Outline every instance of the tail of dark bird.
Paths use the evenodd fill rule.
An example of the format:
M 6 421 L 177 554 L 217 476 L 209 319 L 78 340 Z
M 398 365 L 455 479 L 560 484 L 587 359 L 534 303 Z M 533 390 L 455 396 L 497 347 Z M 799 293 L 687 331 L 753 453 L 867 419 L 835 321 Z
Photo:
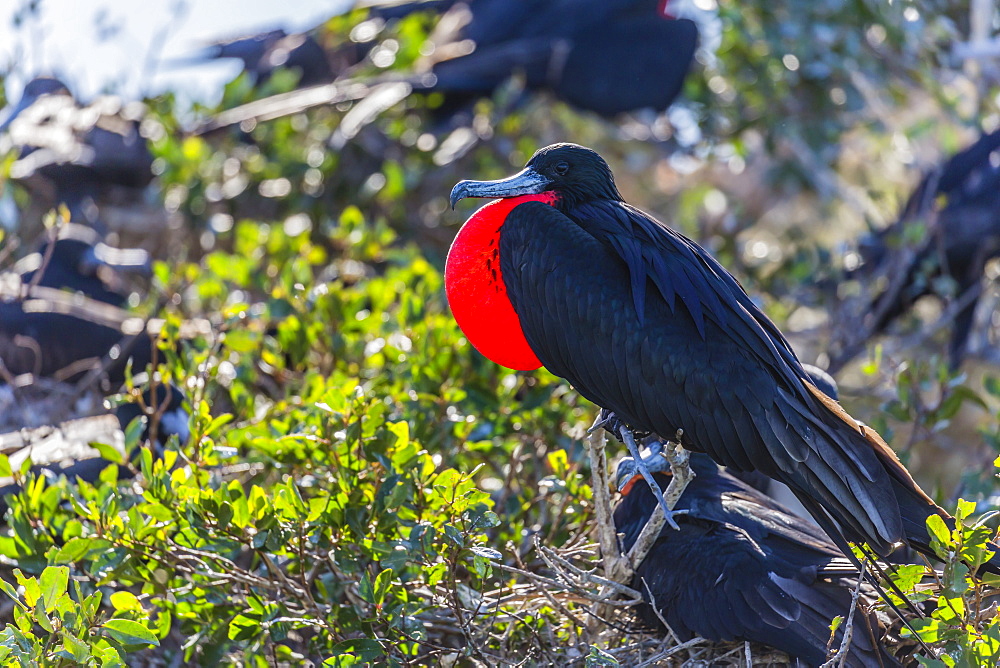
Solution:
M 913 549 L 933 559 L 939 559 L 932 549 L 927 527 L 927 519 L 934 514 L 939 515 L 951 530 L 955 525 L 955 519 L 938 505 L 922 490 L 891 449 L 877 432 L 854 421 L 839 404 L 822 393 L 809 388 L 823 405 L 836 416 L 859 431 L 889 476 L 892 490 L 896 498 L 906 540 Z M 989 548 L 995 555 L 981 567 L 984 571 L 1000 574 L 1000 545 L 990 542 Z M 857 536 L 852 536 L 841 527 L 840 538 L 859 543 Z M 816 503 L 806 506 L 818 520 Z M 803 501 L 804 494 L 796 494 Z M 824 530 L 830 531 L 830 527 L 824 526 Z

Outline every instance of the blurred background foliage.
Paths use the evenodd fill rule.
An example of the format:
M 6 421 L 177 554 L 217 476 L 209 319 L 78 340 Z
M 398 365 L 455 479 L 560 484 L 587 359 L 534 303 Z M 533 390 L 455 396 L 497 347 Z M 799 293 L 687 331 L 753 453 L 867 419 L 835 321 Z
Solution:
M 181 107 L 172 92 L 147 99 L 142 129 L 154 150 L 161 222 L 127 240 L 149 248 L 159 260 L 146 298 L 132 305 L 137 315 L 165 317 L 164 339 L 178 338 L 184 319 L 206 318 L 214 332 L 168 356 L 161 372 L 189 391 L 192 440 L 162 461 L 142 457 L 140 482 L 102 486 L 32 485 L 13 503 L 0 547 L 8 583 L 37 575 L 41 584 L 25 586 L 1 642 L 4 661 L 102 665 L 176 665 L 185 661 L 273 665 L 326 660 L 327 665 L 440 663 L 627 664 L 646 649 L 633 635 L 596 629 L 576 600 L 563 592 L 547 600 L 525 594 L 526 576 L 512 571 L 547 572 L 535 541 L 592 555 L 589 474 L 580 440 L 595 408 L 547 372 L 515 373 L 490 363 L 471 348 L 448 313 L 441 272 L 449 241 L 472 207 L 448 211 L 448 191 L 461 178 L 496 178 L 519 168 L 536 148 L 561 140 L 592 146 L 610 161 L 625 197 L 711 249 L 789 336 L 804 361 L 823 363 L 833 304 L 851 285 L 830 286 L 861 233 L 892 221 L 924 170 L 999 124 L 1000 61 L 957 58 L 957 45 L 995 32 L 999 17 L 976 0 L 753 0 L 720 6 L 718 47 L 700 52 L 682 97 L 666 115 L 639 113 L 610 121 L 578 112 L 541 93 L 512 109 L 517 79 L 477 106 L 469 126 L 450 127 L 435 115 L 438 98 L 412 95 L 348 139 L 337 133 L 349 103 L 202 136 L 190 132 L 198 121 L 226 108 L 295 87 L 288 71 L 254 89 L 245 74 L 228 84 L 218 105 Z M 959 495 L 995 506 L 994 460 L 1000 452 L 1000 383 L 994 355 L 996 287 L 991 286 L 980 320 L 978 350 L 957 374 L 946 370 L 944 331 L 924 337 L 887 337 L 840 374 L 843 403 L 853 415 L 881 430 L 924 486 L 949 508 Z M 423 13 L 383 26 L 377 36 L 388 56 L 363 65 L 358 75 L 411 71 L 435 18 Z M 332 18 L 318 29 L 325 45 L 344 43 L 367 14 L 360 10 Z M 0 161 L 0 182 L 21 210 L 29 209 L 28 194 L 8 178 L 11 160 Z M 917 333 L 938 307 L 926 303 L 894 333 Z M 68 590 L 92 602 L 84 613 L 64 604 Z

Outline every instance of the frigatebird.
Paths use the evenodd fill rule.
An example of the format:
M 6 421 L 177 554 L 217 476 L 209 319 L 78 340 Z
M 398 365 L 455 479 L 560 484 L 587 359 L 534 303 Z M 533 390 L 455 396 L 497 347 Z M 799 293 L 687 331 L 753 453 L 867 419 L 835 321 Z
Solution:
M 68 382 L 78 380 L 88 373 L 102 369 L 112 387 L 123 383 L 130 364 L 134 374 L 144 370 L 153 360 L 155 341 L 146 330 L 142 319 L 120 308 L 79 295 L 71 295 L 61 290 L 35 287 L 28 297 L 17 297 L 6 301 L 0 298 L 0 384 L 27 374 L 26 379 L 45 377 Z
M 100 235 L 90 227 L 70 223 L 59 227 L 55 241 L 44 241 L 37 251 L 24 257 L 14 265 L 13 270 L 25 294 L 34 286 L 57 289 L 81 294 L 91 299 L 122 308 L 126 307 L 128 294 L 122 288 L 124 276 L 128 274 L 149 275 L 151 271 L 151 261 L 148 253 L 141 249 L 121 249 L 112 247 L 101 241 Z
M 99 225 L 94 201 L 114 187 L 140 191 L 151 182 L 153 159 L 145 139 L 139 132 L 139 106 L 124 104 L 119 98 L 103 97 L 86 106 L 79 104 L 62 81 L 49 77 L 39 77 L 27 83 L 20 100 L 8 113 L 0 128 L 5 146 L 16 148 L 20 154 L 11 169 L 11 177 L 26 185 L 35 195 L 68 206 L 73 222 Z
M 1000 130 L 981 136 L 979 140 L 927 174 L 907 201 L 897 222 L 864 239 L 860 245 L 861 265 L 853 274 L 869 280 L 874 276 L 883 276 L 886 285 L 863 309 L 871 315 L 865 331 L 873 335 L 883 332 L 889 324 L 909 309 L 918 298 L 928 295 L 950 296 L 963 302 L 955 316 L 948 352 L 951 366 L 956 369 L 964 356 L 981 290 L 981 282 L 987 261 L 1000 255 Z M 855 343 L 833 360 L 840 367 L 861 349 Z M 919 225 L 924 226 L 916 244 L 906 242 L 909 231 Z
M 200 60 L 236 59 L 242 61 L 244 70 L 248 75 L 252 84 L 256 86 L 266 82 L 278 68 L 293 70 L 299 75 L 297 86 L 310 86 L 331 81 L 336 75 L 322 45 L 308 32 L 290 34 L 281 28 L 238 38 L 219 41 L 206 47 L 199 56 Z
M 636 611 L 640 620 L 651 628 L 662 627 L 662 618 L 682 642 L 697 635 L 711 641 L 746 641 L 765 644 L 788 654 L 793 661 L 816 667 L 828 660 L 828 648 L 840 648 L 846 623 L 841 624 L 831 643 L 830 622 L 836 617 L 849 618 L 855 588 L 860 587 L 859 607 L 854 611 L 852 640 L 843 665 L 853 668 L 882 668 L 902 665 L 882 644 L 887 631 L 875 615 L 866 612 L 879 595 L 867 582 L 858 583 L 858 571 L 816 526 L 808 524 L 773 500 L 725 472 L 706 455 L 692 453 L 689 462 L 695 476 L 679 499 L 677 508 L 687 512 L 678 518 L 679 531 L 666 527 L 634 574 L 631 586 L 646 599 Z M 657 504 L 649 488 L 639 483 L 634 460 L 627 458 L 618 464 L 617 479 L 624 493 L 614 512 L 614 523 L 627 551 L 633 546 Z M 669 465 L 656 449 L 644 461 L 663 489 L 669 482 Z
M 462 181 L 451 191 L 451 205 L 466 197 L 502 198 L 475 213 L 458 233 L 449 253 L 445 274 L 447 296 L 455 318 L 472 345 L 493 361 L 516 370 L 543 367 L 570 382 L 582 396 L 614 414 L 628 430 L 674 435 L 682 430 L 682 445 L 736 471 L 758 471 L 788 485 L 818 523 L 846 551 L 848 542 L 865 543 L 883 557 L 905 544 L 933 557 L 925 520 L 934 513 L 953 523 L 953 519 L 924 493 L 878 434 L 857 422 L 812 383 L 786 339 L 728 271 L 700 246 L 622 199 L 608 165 L 595 151 L 573 144 L 557 144 L 538 150 L 519 174 L 497 181 Z M 1000 571 L 996 557 L 985 568 Z
M 97 443 L 108 445 L 118 451 L 123 464 L 118 464 L 118 479 L 133 478 L 133 468 L 127 464 L 137 456 L 138 448 L 126 453 L 126 431 L 134 419 L 144 420 L 138 444 L 149 446 L 158 458 L 173 441 L 174 447 L 184 445 L 189 438 L 188 413 L 184 408 L 185 394 L 173 384 L 158 383 L 151 388 L 147 387 L 137 401 L 120 404 L 110 414 L 73 419 L 54 426 L 21 430 L 0 436 L 0 453 L 8 456 L 13 469 L 18 470 L 22 462 L 30 458 L 32 463 L 31 472 L 50 481 L 60 477 L 93 483 L 98 480 L 101 472 L 114 462 L 104 458 L 92 444 Z M 0 517 L 7 511 L 7 496 L 21 491 L 21 486 L 13 482 L 0 486 Z
M 429 41 L 435 51 L 417 64 L 416 72 L 409 76 L 394 74 L 377 78 L 336 80 L 332 83 L 259 100 L 222 113 L 198 129 L 203 133 L 251 120 L 269 120 L 320 105 L 359 100 L 358 123 L 363 125 L 413 92 L 438 94 L 445 98 L 437 114 L 448 119 L 482 97 L 488 97 L 515 75 L 522 74 L 526 91 L 546 90 L 576 107 L 610 117 L 625 112 L 648 108 L 664 111 L 678 94 L 695 55 L 699 29 L 694 21 L 671 14 L 670 0 L 473 0 L 468 3 L 437 3 L 437 8 L 449 7 Z M 436 3 L 416 2 L 385 9 L 373 8 L 392 17 L 434 7 Z

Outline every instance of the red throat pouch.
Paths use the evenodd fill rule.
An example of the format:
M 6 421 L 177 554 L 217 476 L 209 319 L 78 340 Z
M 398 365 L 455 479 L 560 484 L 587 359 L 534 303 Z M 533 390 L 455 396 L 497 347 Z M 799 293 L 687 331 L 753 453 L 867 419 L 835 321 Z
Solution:
M 508 214 L 518 205 L 530 201 L 540 201 L 551 205 L 557 200 L 553 192 L 494 200 L 476 211 L 459 231 L 449 251 L 445 271 L 445 285 L 448 302 L 456 321 L 472 345 L 481 353 L 495 363 L 516 370 L 532 370 L 543 366 L 526 340 L 518 317 L 508 297 L 501 273 L 499 244 L 500 232 Z

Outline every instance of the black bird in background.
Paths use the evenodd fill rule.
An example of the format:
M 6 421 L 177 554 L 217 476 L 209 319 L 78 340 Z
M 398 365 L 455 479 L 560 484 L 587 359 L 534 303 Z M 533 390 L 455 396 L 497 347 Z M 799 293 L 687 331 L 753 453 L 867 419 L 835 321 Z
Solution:
M 79 104 L 62 81 L 49 77 L 37 77 L 27 84 L 20 100 L 7 114 L 0 128 L 0 153 L 11 148 L 17 149 L 19 154 L 11 169 L 12 178 L 22 183 L 49 208 L 57 204 L 65 204 L 69 209 L 72 221 L 103 229 L 94 203 L 112 190 L 141 191 L 152 181 L 152 159 L 145 138 L 138 132 L 142 105 L 128 105 L 113 97 L 103 97 L 86 106 Z
M 958 368 L 964 356 L 981 290 L 981 283 L 987 261 L 1000 255 L 1000 129 L 982 137 L 926 176 L 908 200 L 897 222 L 862 241 L 860 245 L 861 265 L 853 274 L 866 280 L 879 275 L 885 282 L 884 288 L 864 307 L 863 313 L 870 314 L 864 328 L 865 340 L 848 342 L 842 353 L 834 357 L 831 368 L 837 370 L 861 351 L 868 336 L 880 334 L 922 296 L 934 294 L 963 301 L 955 317 L 948 352 L 952 368 Z M 917 224 L 923 226 L 916 244 L 907 242 L 908 231 Z
M 262 33 L 214 43 L 205 48 L 198 60 L 214 60 L 237 59 L 243 62 L 244 71 L 248 73 L 251 83 L 256 86 L 266 82 L 278 68 L 285 68 L 298 72 L 298 86 L 310 86 L 331 81 L 335 75 L 326 52 L 314 36 L 309 33 L 289 34 L 280 28 Z M 355 62 L 361 58 L 360 53 Z
M 369 11 L 379 20 L 394 19 L 416 10 L 448 8 L 429 40 L 435 51 L 418 64 L 418 71 L 411 77 L 389 76 L 373 79 L 342 79 L 331 84 L 274 96 L 227 111 L 203 125 L 198 131 L 207 132 L 249 120 L 268 120 L 319 105 L 362 99 L 347 126 L 362 126 L 413 92 L 443 93 L 445 100 L 438 114 L 444 118 L 468 108 L 472 102 L 493 92 L 517 73 L 523 75 L 527 91 L 547 90 L 578 108 L 609 116 L 645 108 L 666 109 L 678 94 L 692 61 L 698 40 L 698 28 L 692 20 L 670 15 L 670 0 L 472 0 L 468 3 L 410 3 L 394 7 L 374 7 Z
M 118 450 L 125 462 L 133 460 L 138 451 L 125 452 L 126 442 L 125 432 L 134 419 L 140 418 L 145 421 L 138 445 L 145 444 L 152 448 L 155 455 L 159 458 L 174 437 L 177 446 L 185 444 L 189 437 L 188 414 L 183 406 L 185 394 L 174 385 L 160 383 L 143 391 L 141 400 L 119 405 L 111 414 L 69 420 L 56 426 L 22 430 L 0 435 L 0 453 L 7 455 L 14 470 L 18 470 L 22 462 L 30 457 L 32 463 L 31 472 L 52 481 L 62 475 L 73 481 L 78 479 L 91 483 L 98 481 L 101 472 L 113 463 L 104 457 L 90 444 L 97 443 L 109 445 Z M 0 486 L 0 517 L 7 511 L 7 496 L 21 492 L 21 486 L 14 482 Z M 133 471 L 128 465 L 118 464 L 118 479 L 133 478 Z M 155 420 L 155 430 L 150 428 Z
M 632 429 L 670 435 L 683 428 L 683 445 L 737 471 L 757 470 L 788 485 L 813 517 L 845 551 L 847 541 L 867 543 L 878 555 L 888 555 L 904 543 L 933 557 L 925 522 L 930 513 L 951 520 L 920 488 L 877 433 L 856 423 L 837 403 L 815 387 L 782 334 L 721 265 L 697 244 L 623 201 L 607 163 L 593 150 L 571 144 L 557 144 L 537 151 L 520 174 L 493 182 L 461 181 L 451 193 L 451 205 L 466 197 L 505 197 L 479 210 L 460 231 L 449 253 L 445 277 L 450 307 L 470 342 L 491 360 L 515 369 L 533 369 L 543 365 Z M 1000 571 L 996 556 L 985 568 Z
M 642 594 L 647 603 L 636 608 L 640 621 L 651 627 L 661 627 L 660 615 L 683 642 L 697 635 L 711 641 L 748 641 L 768 645 L 809 666 L 818 666 L 828 659 L 828 645 L 839 648 L 847 623 L 842 624 L 831 644 L 830 623 L 837 616 L 848 619 L 854 590 L 858 585 L 858 571 L 817 527 L 805 522 L 763 494 L 721 470 L 708 456 L 692 453 L 689 464 L 695 474 L 676 506 L 688 513 L 678 517 L 679 531 L 666 527 L 632 577 L 631 587 Z M 862 582 L 858 609 L 854 612 L 852 641 L 844 665 L 853 668 L 902 666 L 881 643 L 887 632 L 875 615 L 863 610 L 878 600 L 877 591 Z M 639 481 L 634 460 L 627 458 L 620 462 L 616 477 L 624 493 L 613 514 L 616 531 L 623 535 L 624 550 L 630 550 L 658 504 L 650 489 Z M 644 461 L 663 490 L 670 483 L 669 462 L 655 449 Z
M 89 227 L 70 223 L 59 227 L 55 242 L 45 241 L 37 251 L 28 255 L 17 262 L 12 268 L 23 291 L 35 286 L 60 290 L 81 294 L 91 299 L 122 308 L 126 306 L 128 294 L 123 287 L 126 274 L 148 276 L 151 272 L 151 260 L 148 253 L 141 249 L 120 249 L 109 246 L 101 241 L 99 233 Z
M 71 381 L 100 366 L 107 355 L 111 355 L 107 372 L 109 382 L 117 388 L 124 380 L 126 368 L 130 360 L 135 373 L 143 371 L 152 360 L 154 344 L 141 319 L 124 310 L 127 295 L 119 289 L 118 273 L 148 272 L 148 254 L 138 249 L 113 249 L 102 244 L 94 231 L 87 227 L 64 225 L 50 251 L 47 243 L 37 252 L 19 261 L 11 273 L 0 277 L 0 383 L 25 375 Z

